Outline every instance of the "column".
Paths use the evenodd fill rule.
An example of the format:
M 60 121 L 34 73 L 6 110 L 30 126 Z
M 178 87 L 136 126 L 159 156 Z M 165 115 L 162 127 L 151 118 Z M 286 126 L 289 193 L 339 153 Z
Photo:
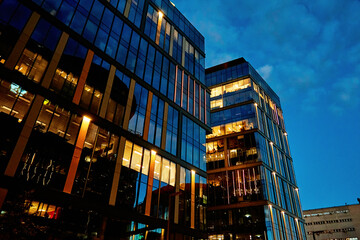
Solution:
M 145 211 L 145 215 L 150 216 L 151 208 L 151 204 L 152 192 L 153 184 L 154 170 L 155 164 L 156 152 L 153 150 L 151 150 L 150 164 L 149 169 L 148 181 L 147 188 L 146 200 Z
M 143 138 L 146 142 L 148 140 L 148 136 L 149 128 L 151 113 L 152 100 L 153 94 L 150 90 L 149 92 L 147 101 L 147 105 L 145 117 L 144 124 Z
M 109 202 L 109 205 L 115 206 L 116 201 L 117 193 L 119 182 L 121 171 L 122 163 L 125 147 L 126 140 L 125 137 L 121 136 L 120 140 L 116 162 L 112 184 Z
M 83 68 L 81 73 L 79 79 L 78 83 L 76 87 L 74 96 L 72 102 L 79 105 L 81 97 L 86 81 L 86 79 L 88 75 L 94 54 L 95 53 L 91 50 L 88 50 L 87 56 L 86 56 Z
M 164 107 L 164 112 L 163 121 L 162 125 L 163 125 L 162 129 L 161 144 L 161 149 L 165 150 L 166 144 L 166 137 L 167 127 L 168 111 L 168 104 L 169 103 L 165 102 Z
M 194 170 L 191 170 L 191 219 L 190 226 L 191 228 L 195 228 L 195 176 L 196 174 Z
M 135 83 L 136 83 L 134 79 L 131 79 L 130 83 L 128 96 L 127 103 L 125 109 L 124 119 L 123 124 L 123 129 L 126 130 L 128 129 L 128 126 L 130 118 L 131 111 L 133 99 L 133 96 L 135 87 Z
M 116 68 L 114 67 L 116 66 L 111 65 L 107 82 L 103 98 L 100 109 L 99 114 L 100 117 L 105 118 L 106 112 L 110 97 L 111 93 L 111 91 L 115 75 Z
M 89 128 L 90 122 L 90 118 L 84 116 L 83 119 L 78 136 L 76 143 L 75 148 L 70 166 L 67 176 L 63 192 L 71 194 L 73 184 L 77 170 L 81 155 L 85 140 L 88 128 Z

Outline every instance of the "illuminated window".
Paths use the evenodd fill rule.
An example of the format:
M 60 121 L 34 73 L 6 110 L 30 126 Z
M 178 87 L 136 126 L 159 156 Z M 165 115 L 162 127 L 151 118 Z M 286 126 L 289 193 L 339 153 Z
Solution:
M 212 98 L 223 94 L 221 85 L 220 87 L 213 88 L 211 89 L 211 93 L 210 97 Z
M 30 215 L 42 217 L 52 219 L 57 219 L 59 216 L 61 209 L 61 208 L 56 206 L 36 201 L 32 201 L 26 200 L 25 203 L 25 207 L 28 207 L 27 212 Z
M 224 107 L 223 106 L 223 99 L 218 99 L 220 100 L 214 100 L 210 102 L 210 105 L 211 109 L 220 108 Z
M 162 160 L 162 165 L 161 180 L 162 182 L 169 183 L 170 173 L 170 162 L 164 158 Z
M 135 144 L 134 145 L 132 153 L 131 164 L 131 169 L 136 170 L 134 171 L 140 172 L 142 156 L 143 154 L 142 152 L 143 148 Z
M 48 64 L 48 61 L 44 59 L 40 54 L 34 53 L 27 49 L 25 49 L 20 59 L 15 68 L 15 70 L 17 70 L 21 73 L 37 83 L 39 83 L 44 72 Z
M 171 161 L 170 170 L 170 183 L 168 183 L 172 186 L 175 186 L 176 176 L 176 164 L 172 162 Z
M 161 163 L 161 156 L 157 155 L 156 155 L 155 159 L 154 174 L 154 179 L 160 180 Z
M 133 144 L 129 141 L 126 141 L 123 160 L 122 163 L 122 165 L 128 167 L 130 166 L 131 153 L 132 147 Z
M 146 149 L 144 151 L 144 156 L 142 166 L 142 172 L 143 174 L 148 175 L 150 162 L 150 151 Z

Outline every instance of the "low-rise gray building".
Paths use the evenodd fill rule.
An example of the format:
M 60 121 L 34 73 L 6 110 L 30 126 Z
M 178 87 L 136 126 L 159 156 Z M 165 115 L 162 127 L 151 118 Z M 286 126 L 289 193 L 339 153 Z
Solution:
M 304 211 L 305 227 L 307 234 L 307 239 L 312 240 L 358 240 L 360 237 L 360 204 L 355 204 L 351 205 L 347 205 L 325 208 L 306 210 Z

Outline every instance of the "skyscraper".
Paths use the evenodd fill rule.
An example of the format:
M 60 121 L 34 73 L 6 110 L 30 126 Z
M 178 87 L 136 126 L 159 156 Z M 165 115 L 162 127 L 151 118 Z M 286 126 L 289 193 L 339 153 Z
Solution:
M 279 97 L 243 57 L 235 60 L 206 69 L 206 82 L 211 91 L 210 101 L 212 134 L 207 135 L 206 144 L 209 195 L 208 200 L 208 223 L 209 239 L 306 239 L 299 198 L 294 172 L 293 161 L 291 156 Z
M 168 0 L 2 0 L 0 6 L 0 199 L 2 232 L 0 238 L 16 238 L 22 234 L 32 234 L 35 239 L 45 235 L 54 236 L 58 239 L 91 238 L 100 239 L 163 239 L 169 234 L 170 239 L 204 238 L 205 234 L 207 193 L 206 186 L 205 135 L 211 131 L 209 124 L 209 99 L 210 93 L 205 84 L 204 55 L 204 38 L 178 10 Z M 12 219 L 19 225 L 9 226 L 7 219 Z

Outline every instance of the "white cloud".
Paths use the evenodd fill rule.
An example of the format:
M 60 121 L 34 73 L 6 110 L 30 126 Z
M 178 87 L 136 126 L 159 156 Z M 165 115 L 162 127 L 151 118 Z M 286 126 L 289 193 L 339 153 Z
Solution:
M 264 79 L 267 80 L 270 76 L 273 69 L 273 67 L 272 66 L 267 64 L 268 65 L 265 65 L 259 68 L 259 70 L 257 70 Z

